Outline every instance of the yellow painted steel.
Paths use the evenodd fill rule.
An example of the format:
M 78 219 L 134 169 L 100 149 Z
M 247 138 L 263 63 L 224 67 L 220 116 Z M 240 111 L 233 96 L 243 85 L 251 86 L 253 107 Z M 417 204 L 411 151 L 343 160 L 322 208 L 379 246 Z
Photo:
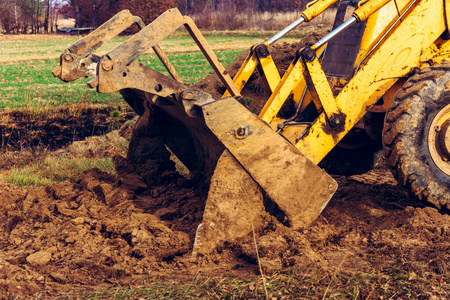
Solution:
M 309 2 L 306 6 L 306 10 L 302 13 L 302 16 L 307 22 L 311 20 L 315 17 L 320 14 L 328 8 L 339 1 L 339 0 L 317 0 Z
M 233 81 L 236 87 L 239 92 L 243 89 L 248 80 L 256 68 L 258 63 L 258 59 L 256 53 L 255 53 L 252 48 L 250 52 L 248 55 L 241 66 L 239 70 L 233 79 Z M 227 89 L 227 91 L 223 94 L 222 98 L 226 97 L 231 96 Z
M 250 52 L 247 56 L 244 62 L 241 66 L 239 70 L 233 79 L 235 85 L 239 92 L 242 90 L 252 74 L 259 64 L 262 74 L 260 75 L 265 77 L 270 88 L 272 92 L 273 92 L 281 79 L 280 75 L 277 69 L 272 57 L 270 53 L 264 57 L 258 57 L 256 49 L 257 45 L 253 46 Z M 230 94 L 227 90 L 222 97 L 223 98 L 230 96 Z M 267 44 L 263 44 L 268 48 L 270 46 L 266 43 Z
M 296 105 L 301 105 L 299 112 L 302 112 L 311 102 L 313 100 L 310 92 L 306 87 L 306 83 L 303 79 L 297 83 L 297 84 L 292 93 L 293 95 L 293 100 Z M 322 110 L 320 102 L 316 101 L 318 105 L 317 108 L 320 112 Z
M 383 37 L 387 35 L 389 28 L 391 28 L 398 17 L 397 7 L 402 13 L 408 5 L 415 1 L 407 0 L 395 0 L 396 4 L 392 1 L 388 3 L 368 18 L 366 26 L 356 61 L 355 67 L 360 64 L 363 65 L 368 57 L 369 57 L 368 52 L 376 46 Z M 430 63 L 437 64 L 447 60 L 450 53 L 450 41 L 445 41 L 440 38 L 434 43 L 424 47 L 420 57 L 421 64 L 417 66 L 421 69 L 428 67 Z M 450 9 L 450 0 L 444 0 L 445 17 L 448 31 L 448 17 Z
M 363 58 L 367 55 L 369 51 L 375 47 L 376 45 L 393 25 L 398 18 L 397 6 L 403 12 L 405 8 L 412 0 L 395 0 L 388 3 L 377 11 L 372 14 L 367 20 L 365 29 L 356 61 L 356 64 L 359 64 Z
M 448 111 L 443 111 L 445 112 L 441 114 L 439 119 L 437 123 L 435 124 L 440 128 L 445 124 L 443 123 L 449 122 L 450 118 L 450 110 L 446 110 Z
M 381 42 L 388 36 L 390 31 L 395 27 L 395 23 L 399 21 L 399 17 L 397 8 L 403 13 L 410 4 L 416 0 L 394 0 L 396 1 L 391 1 L 372 14 L 367 20 L 365 29 L 356 61 L 355 68 L 359 69 L 360 65 L 364 64 L 366 61 Z
M 405 78 L 401 78 L 394 83 L 384 94 L 382 103 L 371 106 L 369 111 L 371 112 L 384 113 L 388 110 L 392 103 L 395 96 L 399 89 L 403 87 L 403 86 L 407 80 L 406 76 Z
M 393 0 L 373 0 L 365 2 L 363 1 L 359 2 L 359 4 L 364 3 L 358 9 L 353 12 L 352 16 L 356 18 L 358 22 L 362 22 L 372 15 L 382 7 L 386 4 Z
M 288 69 L 285 73 L 280 82 L 270 97 L 258 116 L 269 124 L 274 119 L 284 103 L 291 93 L 295 90 L 297 95 L 301 95 L 306 87 L 306 83 L 305 78 L 303 74 L 306 70 L 303 65 L 299 59 L 295 59 L 291 64 Z M 326 45 L 324 45 L 316 50 L 316 56 L 320 56 L 318 54 L 322 53 Z
M 447 29 L 447 33 L 449 33 L 450 35 L 450 0 L 444 0 L 445 17 Z
M 274 117 L 275 118 L 285 101 L 294 89 L 298 84 L 302 84 L 306 87 L 305 77 L 304 79 L 303 72 L 306 70 L 300 60 L 295 60 L 291 64 L 273 93 L 264 106 L 259 115 L 259 119 L 260 118 L 268 123 L 270 123 Z
M 264 76 L 272 92 L 274 91 L 276 87 L 279 83 L 281 79 L 280 75 L 278 71 L 271 55 L 269 54 L 268 56 L 264 57 L 258 57 L 261 68 Z
M 242 91 L 242 90 L 259 63 L 261 65 L 263 72 L 273 93 L 281 79 L 271 56 L 267 57 L 258 57 L 255 50 L 255 46 L 253 46 L 241 67 L 235 76 L 233 80 L 238 91 Z M 306 5 L 306 9 L 302 12 L 302 16 L 306 22 L 309 22 L 334 4 L 341 0 L 315 0 L 310 2 Z M 227 90 L 223 95 L 222 98 L 230 96 L 230 94 Z M 269 47 L 267 43 L 264 44 Z
M 325 115 L 323 112 L 309 129 L 306 135 L 296 143 L 296 147 L 304 154 L 315 163 L 319 163 L 326 155 L 362 117 L 371 106 L 400 78 L 407 75 L 413 67 L 420 65 L 420 56 L 430 45 L 434 43 L 445 30 L 444 8 L 443 1 L 423 0 L 418 2 L 405 17 L 371 55 L 367 62 L 343 89 L 336 98 L 337 105 L 346 116 L 345 123 L 340 129 L 332 131 L 328 126 Z
M 263 74 L 267 81 L 272 92 L 278 84 L 281 78 L 272 57 L 270 53 L 265 57 L 259 57 L 255 50 L 256 46 L 253 46 L 240 68 L 233 79 L 234 84 L 239 91 L 241 91 L 258 65 L 260 65 L 263 72 Z M 223 98 L 230 96 L 229 92 L 227 90 L 222 97 Z M 266 48 L 270 45 L 265 44 Z
M 341 114 L 334 98 L 333 93 L 327 78 L 319 62 L 317 56 L 313 61 L 304 63 L 307 70 L 306 75 L 306 81 L 311 83 L 310 86 L 311 86 L 310 91 L 314 93 L 318 98 L 328 119 L 332 118 L 332 116 Z
M 443 2 L 438 2 L 431 0 L 397 0 L 396 4 L 387 0 L 372 0 L 358 8 L 353 14 L 360 20 L 368 19 L 355 67 L 359 67 L 358 72 L 342 89 L 335 99 L 335 85 L 330 86 L 318 60 L 302 63 L 300 59 L 295 59 L 281 79 L 277 77 L 278 73 L 271 77 L 269 70 L 276 68 L 271 57 L 267 59 L 259 59 L 254 50 L 247 58 L 234 80 L 240 91 L 259 63 L 273 92 L 258 116 L 274 128 L 285 119 L 279 119 L 277 115 L 286 100 L 292 95 L 296 105 L 301 105 L 299 113 L 313 100 L 320 114 L 314 123 L 298 141 L 295 140 L 297 133 L 303 131 L 299 128 L 293 128 L 282 133 L 313 162 L 319 163 L 325 156 L 381 97 L 385 97 L 384 105 L 376 106 L 372 111 L 382 112 L 386 110 L 393 97 L 404 81 L 398 79 L 407 76 L 413 67 L 425 68 L 431 63 L 438 63 L 447 60 L 450 53 L 450 41 L 445 41 L 438 37 L 446 28 L 444 8 Z M 345 116 L 345 123 L 334 129 L 329 128 L 329 117 L 340 113 Z M 400 22 L 396 21 L 398 13 L 406 13 Z M 409 12 L 404 12 L 410 4 L 414 4 Z M 320 49 L 315 49 L 317 54 L 323 51 L 324 46 Z M 272 83 L 279 82 L 275 88 Z M 341 83 L 340 79 L 335 82 Z
M 422 69 L 428 66 L 431 62 L 434 64 L 439 64 L 443 62 L 443 61 L 447 61 L 450 54 L 450 40 L 445 41 L 440 38 L 437 42 L 426 49 L 424 49 L 421 56 L 420 57 L 421 66 L 419 67 Z

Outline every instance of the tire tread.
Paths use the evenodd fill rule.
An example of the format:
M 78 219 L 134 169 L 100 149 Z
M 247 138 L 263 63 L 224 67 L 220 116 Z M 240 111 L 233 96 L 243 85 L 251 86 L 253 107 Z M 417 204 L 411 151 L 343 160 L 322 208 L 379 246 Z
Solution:
M 444 93 L 445 82 L 450 80 L 450 63 L 444 63 L 437 66 L 430 67 L 411 77 L 399 91 L 396 96 L 390 108 L 386 114 L 383 132 L 383 146 L 387 163 L 391 168 L 393 174 L 399 183 L 409 189 L 414 196 L 420 200 L 433 205 L 439 209 L 445 208 L 450 210 L 450 185 L 448 182 L 444 184 L 435 177 L 429 169 L 423 159 L 423 155 L 418 148 L 417 143 L 418 137 L 426 132 L 417 132 L 418 128 L 423 128 L 423 118 L 419 117 L 427 113 L 427 106 L 431 100 Z

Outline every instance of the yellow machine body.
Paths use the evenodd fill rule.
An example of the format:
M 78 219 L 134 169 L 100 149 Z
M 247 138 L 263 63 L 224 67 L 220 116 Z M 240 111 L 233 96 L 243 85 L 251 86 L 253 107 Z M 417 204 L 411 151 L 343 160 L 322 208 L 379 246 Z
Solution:
M 399 87 L 394 84 L 409 75 L 414 68 L 423 69 L 433 64 L 438 64 L 449 59 L 450 42 L 440 38 L 446 28 L 446 11 L 443 1 L 417 1 L 416 5 L 409 7 L 413 1 L 390 1 L 371 15 L 363 14 L 361 18 L 368 18 L 354 67 L 356 75 L 348 81 L 344 79 L 330 83 L 323 70 L 318 58 L 323 49 L 311 47 L 316 53 L 317 57 L 312 62 L 299 59 L 293 62 L 271 95 L 259 116 L 263 120 L 270 124 L 273 129 L 286 120 L 276 117 L 288 97 L 292 95 L 297 105 L 302 98 L 300 113 L 313 100 L 321 114 L 304 134 L 305 127 L 291 129 L 287 128 L 282 132 L 301 152 L 315 163 L 319 163 L 331 150 L 357 123 L 372 108 L 378 111 L 386 110 Z M 257 65 L 255 54 L 251 53 L 234 79 L 235 83 L 239 82 L 238 89 L 243 89 L 242 82 L 246 81 Z M 278 81 L 277 72 L 273 72 L 273 67 L 266 68 L 273 63 L 260 60 L 267 81 L 272 84 Z M 340 114 L 345 115 L 340 124 L 331 130 L 329 122 L 331 116 Z M 409 10 L 403 20 L 399 21 L 399 13 Z M 344 86 L 335 97 L 334 90 Z M 384 105 L 375 105 L 382 97 Z

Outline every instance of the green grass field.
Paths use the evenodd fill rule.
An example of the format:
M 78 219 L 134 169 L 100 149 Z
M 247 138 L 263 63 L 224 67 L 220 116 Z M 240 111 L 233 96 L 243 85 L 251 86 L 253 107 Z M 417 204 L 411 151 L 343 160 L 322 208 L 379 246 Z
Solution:
M 29 39 L 0 42 L 0 109 L 38 109 L 55 107 L 80 103 L 114 105 L 122 104 L 121 94 L 100 94 L 88 88 L 86 82 L 90 79 L 81 79 L 71 83 L 65 83 L 54 77 L 50 72 L 59 65 L 59 57 L 66 47 L 75 42 L 78 38 L 55 36 L 49 35 L 47 40 L 40 38 L 36 40 Z M 165 52 L 185 83 L 193 83 L 198 81 L 213 70 L 190 37 L 184 34 L 167 38 L 161 42 L 161 47 Z M 259 33 L 252 35 L 248 33 L 237 33 L 237 36 L 231 36 L 227 33 L 217 33 L 213 36 L 206 36 L 207 40 L 224 66 L 230 64 L 239 54 L 252 45 L 262 41 L 266 38 Z M 153 52 L 148 52 L 138 58 L 139 61 L 161 72 L 166 72 L 159 60 Z M 127 39 L 123 37 L 117 37 L 94 52 L 99 55 L 105 54 Z M 266 37 L 271 35 L 267 32 Z

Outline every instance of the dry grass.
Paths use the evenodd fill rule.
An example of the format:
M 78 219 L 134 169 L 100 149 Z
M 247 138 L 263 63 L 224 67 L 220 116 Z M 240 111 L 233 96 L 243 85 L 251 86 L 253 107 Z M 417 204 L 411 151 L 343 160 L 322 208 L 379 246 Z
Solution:
M 198 272 L 190 279 L 180 279 L 175 276 L 170 278 L 157 276 L 148 276 L 144 278 L 134 278 L 134 282 L 130 284 L 118 285 L 107 290 L 99 290 L 95 293 L 89 292 L 67 295 L 63 299 L 202 299 L 340 299 L 447 299 L 448 284 L 436 277 L 409 279 L 408 274 L 394 267 L 388 269 L 381 267 L 376 267 L 366 272 L 358 270 L 344 270 L 338 266 L 336 270 L 323 263 L 319 262 L 309 266 L 290 268 L 274 274 L 263 279 L 255 275 L 244 279 L 222 276 L 208 276 Z
M 301 16 L 301 11 L 277 13 L 246 11 L 242 12 L 228 11 L 206 12 L 191 16 L 204 35 L 210 38 L 217 37 L 235 36 L 225 41 L 218 41 L 214 39 L 210 42 L 213 50 L 234 49 L 247 49 L 256 43 L 261 42 L 261 37 L 274 35 L 278 31 L 284 28 Z M 58 58 L 65 48 L 78 40 L 82 36 L 75 36 L 56 34 L 5 35 L 0 35 L 0 63 L 6 63 L 30 60 L 44 60 Z M 192 51 L 197 48 L 193 41 L 189 43 L 183 38 L 188 38 L 188 33 L 182 28 L 160 43 L 161 47 L 168 53 Z M 310 31 L 316 28 L 331 28 L 336 10 L 331 8 L 310 22 L 301 25 L 288 36 L 299 38 L 304 36 L 306 30 Z M 129 37 L 118 37 L 103 45 L 95 54 L 99 55 L 105 54 L 124 42 Z M 245 40 L 235 38 L 240 36 L 248 37 Z M 254 39 L 249 38 L 250 34 L 254 35 Z M 286 42 L 293 42 L 294 40 L 287 39 Z M 226 31 L 233 31 L 231 34 Z
M 36 60 L 42 61 L 52 59 L 57 59 L 66 48 L 80 38 L 63 35 L 45 34 L 41 35 L 8 35 L 4 40 L 1 35 L 0 38 L 5 43 L 0 43 L 0 63 L 22 62 Z M 264 32 L 239 30 L 237 31 L 223 31 L 219 32 L 215 31 L 201 30 L 214 51 L 223 50 L 246 50 L 256 43 L 260 42 L 264 39 L 274 35 L 277 31 L 268 31 Z M 186 52 L 199 51 L 195 43 L 186 31 L 181 29 L 159 43 L 159 44 L 164 51 L 169 54 Z M 94 52 L 95 54 L 101 56 L 114 49 L 128 39 L 128 37 L 116 37 Z M 290 37 L 282 40 L 289 43 L 297 41 L 312 29 L 303 29 L 300 36 L 295 34 Z M 153 50 L 149 50 L 147 53 L 153 54 Z
M 68 19 L 58 19 L 57 22 L 58 27 L 75 27 L 75 20 L 74 18 L 70 18 Z
M 41 41 L 56 40 L 54 39 L 61 40 L 77 40 L 77 38 L 72 36 L 67 35 L 55 34 L 0 34 L 0 41 L 3 42 L 9 42 L 14 41 L 12 42 L 25 41 Z
M 262 12 L 246 11 L 242 12 L 232 11 L 207 11 L 200 14 L 193 15 L 192 18 L 199 28 L 210 30 L 234 30 L 277 31 L 281 30 L 296 20 L 301 17 L 301 11 L 272 13 L 270 12 Z M 300 25 L 297 30 L 302 30 L 306 27 L 312 25 L 320 27 L 331 28 L 336 11 L 335 9 L 329 9 L 308 24 Z

